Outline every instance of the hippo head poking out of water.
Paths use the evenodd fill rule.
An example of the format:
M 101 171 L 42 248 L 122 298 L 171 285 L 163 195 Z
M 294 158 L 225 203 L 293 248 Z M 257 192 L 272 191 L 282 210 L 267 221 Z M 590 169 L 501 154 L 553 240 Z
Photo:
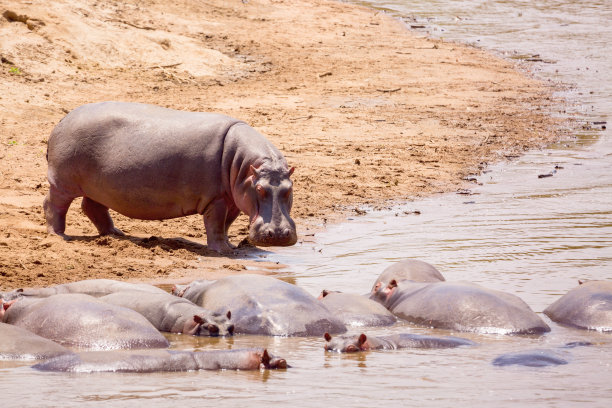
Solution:
M 289 169 L 285 163 L 276 162 L 276 163 L 265 162 L 257 167 L 250 164 L 249 175 L 245 181 L 245 193 L 241 195 L 242 203 L 236 203 L 250 216 L 249 241 L 253 244 L 259 246 L 290 246 L 296 244 L 297 236 L 295 224 L 290 215 L 293 197 L 293 184 L 290 178 L 294 171 L 293 167 Z

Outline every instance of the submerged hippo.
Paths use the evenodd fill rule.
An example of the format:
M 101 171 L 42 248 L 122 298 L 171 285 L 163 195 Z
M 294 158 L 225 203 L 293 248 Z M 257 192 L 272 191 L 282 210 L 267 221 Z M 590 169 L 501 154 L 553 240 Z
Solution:
M 205 370 L 218 370 L 222 369 L 235 370 L 281 369 L 288 368 L 286 360 L 270 356 L 265 349 L 238 349 L 234 350 L 210 351 L 160 350 L 131 350 L 87 352 L 62 356 L 39 363 L 33 366 L 34 369 L 45 371 L 76 372 L 82 373 L 105 372 L 122 372 L 139 373 Z
M 207 309 L 221 313 L 231 309 L 236 334 L 255 334 L 281 336 L 320 336 L 326 332 L 335 333 L 342 333 L 346 331 L 344 324 L 336 317 L 318 300 L 299 287 L 268 276 L 248 274 L 227 277 L 220 279 L 209 285 L 200 285 L 196 282 L 193 287 L 200 287 L 199 292 L 188 287 L 184 292 L 183 297 Z
M 48 339 L 44 338 L 24 329 L 10 324 L 0 323 L 0 360 L 32 360 L 45 359 L 62 355 L 72 353 L 70 350 Z
M 398 319 L 382 305 L 361 295 L 352 294 L 323 290 L 318 299 L 336 316 L 343 321 L 346 326 L 356 326 L 361 327 L 366 326 L 370 327 L 379 326 L 386 326 L 393 325 Z
M 77 197 L 83 197 L 82 208 L 100 234 L 123 234 L 114 225 L 108 211 L 112 209 L 128 217 L 149 220 L 159 220 L 203 213 L 208 248 L 220 252 L 232 250 L 227 235 L 228 228 L 242 211 L 250 217 L 249 242 L 262 246 L 292 246 L 297 240 L 295 224 L 289 216 L 292 204 L 292 172 L 282 154 L 259 133 L 242 121 L 218 114 L 178 111 L 145 104 L 113 102 L 83 105 L 65 116 L 50 134 L 47 153 L 50 190 L 43 203 L 48 231 L 64 237 L 66 214 L 71 203 Z
M 26 288 L 11 292 L 19 296 L 42 297 L 47 297 L 58 294 L 66 294 L 73 293 L 86 294 L 91 296 L 98 297 L 121 291 L 139 291 L 157 294 L 168 294 L 162 289 L 152 285 L 137 283 L 131 283 L 107 279 L 91 279 L 40 288 Z
M 326 351 L 343 352 L 355 352 L 371 350 L 393 350 L 403 348 L 450 348 L 475 345 L 475 343 L 467 339 L 451 336 L 441 337 L 404 333 L 377 337 L 371 336 L 367 337 L 364 333 L 352 336 L 348 335 L 333 337 L 326 332 L 324 336 L 326 343 L 324 347 Z
M 94 297 L 82 294 L 59 294 L 44 298 L 30 298 L 26 297 L 18 299 L 7 308 L 3 317 L 3 322 L 19 326 L 36 334 L 64 345 L 101 350 L 131 348 L 164 348 L 169 346 L 169 342 L 144 317 L 133 310 L 105 303 Z
M 213 313 L 208 310 L 194 304 L 188 300 L 166 293 L 145 293 L 138 291 L 121 291 L 99 298 L 104 302 L 134 310 L 145 317 L 156 329 L 164 332 L 181 333 L 200 336 L 224 336 L 233 334 L 234 326 L 230 321 L 231 315 L 230 311 L 224 314 Z
M 386 287 L 393 279 L 401 285 L 401 282 L 405 280 L 416 282 L 436 282 L 445 281 L 445 279 L 441 273 L 432 265 L 423 261 L 410 259 L 405 259 L 407 260 L 400 261 L 388 267 L 383 271 L 375 282 L 372 288 L 372 291 L 376 291 L 382 287 Z
M 499 356 L 492 361 L 492 364 L 496 366 L 504 366 L 517 365 L 531 367 L 542 367 L 568 364 L 568 361 L 560 353 L 550 350 L 528 350 L 530 351 L 525 351 L 509 353 Z
M 612 281 L 588 281 L 569 291 L 543 311 L 552 320 L 558 323 L 583 329 L 595 330 L 605 332 L 612 332 Z
M 517 296 L 485 288 L 469 282 L 448 282 L 422 283 L 403 281 L 403 287 L 399 288 L 396 281 L 392 280 L 387 287 L 381 288 L 371 294 L 371 298 L 381 303 L 395 315 L 412 323 L 424 326 L 470 332 L 507 334 L 538 334 L 550 331 L 549 326 L 530 309 L 528 305 Z

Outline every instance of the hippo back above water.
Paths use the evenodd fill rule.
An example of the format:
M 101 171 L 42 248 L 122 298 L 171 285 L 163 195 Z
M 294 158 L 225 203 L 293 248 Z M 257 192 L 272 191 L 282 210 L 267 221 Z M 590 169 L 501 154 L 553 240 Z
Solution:
M 304 290 L 296 286 L 271 277 L 253 274 L 246 274 L 227 277 L 218 280 L 211 284 L 207 282 L 201 285 L 196 281 L 192 288 L 188 287 L 183 293 L 183 297 L 209 310 L 221 313 L 231 310 L 235 334 L 255 334 L 279 336 L 319 336 L 326 332 L 333 333 L 342 333 L 346 331 L 345 325 L 319 301 Z
M 297 239 L 295 225 L 289 214 L 292 204 L 292 172 L 282 154 L 259 133 L 242 121 L 219 114 L 177 111 L 147 104 L 105 102 L 81 106 L 68 114 L 54 129 L 49 139 L 47 156 L 50 190 L 43 204 L 49 232 L 64 236 L 66 215 L 71 202 L 78 197 L 83 197 L 82 208 L 101 234 L 121 234 L 109 216 L 109 208 L 129 217 L 148 220 L 159 220 L 203 213 L 209 249 L 222 252 L 231 250 L 227 235 L 228 228 L 242 211 L 250 217 L 249 240 L 256 245 L 293 245 Z
M 597 330 L 603 332 L 612 332 L 612 281 L 588 281 L 569 291 L 543 311 L 544 313 L 555 322 L 583 329 Z

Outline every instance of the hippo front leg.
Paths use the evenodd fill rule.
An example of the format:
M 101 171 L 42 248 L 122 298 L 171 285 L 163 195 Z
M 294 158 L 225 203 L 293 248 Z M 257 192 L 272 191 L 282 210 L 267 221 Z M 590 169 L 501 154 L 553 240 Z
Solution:
M 233 251 L 234 247 L 230 243 L 227 235 L 227 231 L 231 223 L 237 216 L 229 208 L 224 198 L 217 198 L 208 205 L 203 215 L 207 238 L 207 248 L 220 253 L 227 253 Z

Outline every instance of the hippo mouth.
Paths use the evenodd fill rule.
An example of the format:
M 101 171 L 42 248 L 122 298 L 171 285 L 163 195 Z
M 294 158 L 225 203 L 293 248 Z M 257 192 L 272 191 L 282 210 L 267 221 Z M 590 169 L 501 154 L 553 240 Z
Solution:
M 256 246 L 293 246 L 297 241 L 297 235 L 295 227 L 291 225 L 283 226 L 275 226 L 270 223 L 263 223 L 263 219 L 257 218 L 250 226 L 248 239 L 250 243 Z

